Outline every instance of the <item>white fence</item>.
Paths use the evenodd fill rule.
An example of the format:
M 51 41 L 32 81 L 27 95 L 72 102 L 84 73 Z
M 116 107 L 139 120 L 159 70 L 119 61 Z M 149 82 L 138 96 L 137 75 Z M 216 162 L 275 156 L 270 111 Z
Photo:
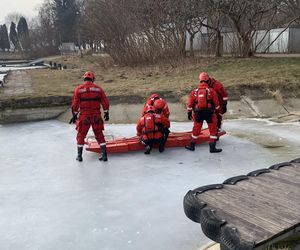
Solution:
M 260 30 L 255 33 L 253 43 L 253 48 L 257 47 L 256 52 L 261 53 L 265 52 L 268 53 L 300 53 L 300 28 L 289 28 L 285 30 L 282 27 L 277 29 L 268 30 Z M 223 53 L 234 53 L 237 48 L 239 43 L 238 34 L 235 32 L 222 32 L 223 49 Z M 204 51 L 210 48 L 208 39 L 209 35 L 208 33 L 197 33 L 194 39 L 194 51 Z M 187 32 L 186 49 L 188 52 L 190 49 L 189 39 L 189 35 Z M 274 41 L 274 42 L 268 49 L 267 47 Z M 281 35 L 278 37 L 279 33 Z

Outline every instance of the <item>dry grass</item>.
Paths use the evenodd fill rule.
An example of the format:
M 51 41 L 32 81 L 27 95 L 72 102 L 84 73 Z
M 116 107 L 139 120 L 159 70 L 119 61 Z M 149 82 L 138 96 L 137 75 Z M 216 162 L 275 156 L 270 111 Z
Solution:
M 5 60 L 26 60 L 31 58 L 27 55 L 22 53 L 15 53 L 5 52 L 1 51 L 0 54 L 0 59 L 1 57 L 0 61 Z
M 166 62 L 156 65 L 142 65 L 138 67 L 121 67 L 115 66 L 109 58 L 100 56 L 89 56 L 87 55 L 82 58 L 78 56 L 63 56 L 53 57 L 46 59 L 67 65 L 68 70 L 52 70 L 48 69 L 28 71 L 31 78 L 34 92 L 32 96 L 51 96 L 55 95 L 64 96 L 72 95 L 74 87 L 82 83 L 81 77 L 86 70 L 91 70 L 95 72 L 96 76 L 96 82 L 104 88 L 108 96 L 125 96 L 129 98 L 133 95 L 140 96 L 143 98 L 154 92 L 164 92 L 174 96 L 184 97 L 191 89 L 197 86 L 198 75 L 200 71 L 206 71 L 214 77 L 222 82 L 228 87 L 260 86 L 279 85 L 287 85 L 296 86 L 300 85 L 300 58 L 252 58 L 248 59 L 228 58 L 202 58 L 178 60 L 175 64 Z M 108 80 L 113 81 L 109 83 L 104 83 Z
M 274 98 L 280 105 L 283 105 L 284 103 L 284 99 L 281 92 L 279 92 L 281 91 L 277 89 L 276 91 L 267 90 L 267 92 L 266 90 L 267 94 Z

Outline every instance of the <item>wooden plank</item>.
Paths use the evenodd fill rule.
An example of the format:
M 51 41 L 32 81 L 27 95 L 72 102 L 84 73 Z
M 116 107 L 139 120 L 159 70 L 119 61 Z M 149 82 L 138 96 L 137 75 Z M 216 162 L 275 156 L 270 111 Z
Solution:
M 259 177 L 252 178 L 248 181 L 256 185 L 265 187 L 266 189 L 269 188 L 269 190 L 276 189 L 279 191 L 277 192 L 283 193 L 291 199 L 295 199 L 299 195 L 299 191 L 296 191 L 299 189 L 294 188 L 294 186 L 290 183 L 286 183 L 283 181 L 281 182 L 277 180 L 279 179 L 269 178 L 262 178 L 261 176 L 257 176 Z
M 277 239 L 294 230 L 294 228 L 300 226 L 300 163 L 294 164 L 291 166 L 285 166 L 276 170 L 271 169 L 269 173 L 264 173 L 255 177 L 249 177 L 249 179 L 238 182 L 234 185 L 224 185 L 222 189 L 209 190 L 196 196 L 197 198 L 206 203 L 208 208 L 214 209 L 216 216 L 228 222 L 223 226 L 236 227 L 241 237 L 244 241 L 254 242 L 258 246 Z M 230 240 L 229 236 L 223 241 Z
M 288 225 L 296 223 L 300 219 L 300 215 L 299 211 L 295 211 L 287 210 L 282 208 L 281 203 L 273 203 L 271 199 L 266 199 L 256 196 L 249 196 L 240 190 L 235 190 L 232 188 L 229 190 L 224 189 L 219 191 L 224 191 L 224 198 L 237 202 L 237 201 L 241 203 L 241 208 L 247 208 L 251 209 L 251 213 L 255 214 L 258 213 L 266 219 L 272 220 L 270 219 L 274 218 L 277 223 L 284 225 L 284 223 Z M 236 197 L 236 199 L 233 198 Z
M 205 201 L 209 207 L 214 209 L 217 211 L 223 211 L 216 214 L 220 216 L 222 214 L 226 216 L 221 218 L 226 220 L 230 223 L 233 218 L 238 218 L 242 221 L 247 221 L 248 224 L 256 225 L 257 228 L 260 228 L 260 232 L 263 230 L 263 233 L 255 233 L 252 231 L 255 230 L 254 226 L 251 230 L 251 227 L 247 226 L 241 228 L 237 222 L 236 226 L 239 230 L 244 240 L 250 241 L 254 241 L 258 244 L 264 241 L 268 238 L 275 237 L 273 236 L 278 235 L 287 230 L 295 224 L 285 224 L 285 226 L 282 226 L 262 217 L 258 215 L 252 214 L 245 210 L 240 208 L 240 204 L 232 204 L 232 201 L 226 200 L 227 199 L 222 200 L 218 197 L 214 197 L 210 196 L 203 198 L 207 195 L 204 192 L 201 196 L 201 200 Z M 254 235 L 255 239 L 249 236 L 250 235 Z
M 233 185 L 224 185 L 223 189 L 211 190 L 198 195 L 201 200 L 207 203 L 207 205 L 215 210 L 217 215 L 224 219 L 231 225 L 238 229 L 243 239 L 249 241 L 253 241 L 257 244 L 264 242 L 269 238 L 273 238 L 288 230 L 300 222 L 300 206 L 299 191 L 300 187 L 297 174 L 295 174 L 295 167 L 289 167 L 288 171 L 284 171 L 287 167 L 277 170 L 271 170 L 271 172 L 263 174 L 257 177 L 249 177 L 249 180 L 245 180 Z
M 223 218 L 227 221 L 226 225 L 233 228 L 237 228 L 240 234 L 243 239 L 247 239 L 249 241 L 256 242 L 260 238 L 259 242 L 263 241 L 273 236 L 273 233 L 266 230 L 258 225 L 252 223 L 246 220 L 242 217 L 227 213 L 226 211 L 216 208 L 215 210 L 217 215 L 218 215 L 222 218 Z
M 300 188 L 300 184 L 299 180 L 295 178 L 291 178 L 291 176 L 283 175 L 278 175 L 277 173 L 271 172 L 266 177 L 265 179 L 268 180 L 266 179 L 271 179 L 275 181 L 276 182 L 278 182 L 293 186 L 297 186 L 295 187 Z
M 274 170 L 269 173 L 275 174 L 279 176 L 291 176 L 289 177 L 293 179 L 294 180 L 298 180 L 299 182 L 300 178 L 300 172 L 289 171 L 287 167 L 286 168 L 283 172 L 283 169 L 282 171 Z
M 288 209 L 287 214 L 294 214 L 300 216 L 300 211 L 296 208 L 289 209 L 289 208 L 282 205 L 281 200 L 275 198 L 275 199 L 268 197 L 259 195 L 259 193 L 254 194 L 246 190 L 245 191 L 239 188 L 233 189 L 235 188 L 231 188 L 231 189 L 226 191 L 233 193 L 233 195 L 239 197 L 239 200 L 243 200 L 244 203 L 247 204 L 251 205 L 252 202 L 258 203 L 258 206 L 262 206 L 266 208 L 274 206 L 276 206 L 275 210 Z M 296 205 L 291 202 L 291 205 Z
M 271 223 L 258 215 L 255 215 L 251 214 L 247 211 L 240 208 L 239 204 L 232 204 L 232 202 L 224 199 L 220 199 L 220 197 L 214 196 L 212 196 L 206 193 L 202 193 L 204 194 L 201 194 L 201 200 L 202 200 L 207 203 L 210 207 L 215 208 L 223 209 L 229 214 L 231 214 L 238 217 L 243 218 L 253 224 L 255 224 L 269 232 L 273 234 L 276 234 L 282 230 L 284 230 L 284 228 L 277 224 Z
M 262 200 L 267 200 L 271 203 L 272 202 L 274 206 L 278 204 L 279 204 L 280 208 L 285 210 L 289 213 L 291 213 L 299 215 L 300 213 L 300 205 L 298 200 L 291 200 L 286 198 L 285 193 L 281 192 L 280 191 L 279 193 L 277 189 L 266 189 L 262 186 L 259 187 L 259 191 L 257 185 L 253 185 L 255 184 L 248 182 L 241 182 L 231 187 L 234 189 L 241 190 L 239 191 L 251 196 L 259 197 Z M 270 197 L 272 197 L 272 201 L 269 201 Z
M 300 186 L 299 181 L 295 178 L 286 178 L 286 176 L 282 175 L 276 176 L 276 172 L 275 175 L 273 172 L 277 170 L 274 170 L 267 174 L 266 173 L 262 179 L 262 175 L 252 179 L 262 180 L 264 182 L 268 182 L 270 186 L 276 187 L 278 185 L 286 185 L 295 186 L 295 185 L 299 188 Z M 259 178 L 260 176 L 261 178 Z
M 279 210 L 278 207 L 273 207 L 273 205 L 267 204 L 264 202 L 264 204 L 260 204 L 264 201 L 262 199 L 255 200 L 251 197 L 247 197 L 242 195 L 243 192 L 233 192 L 232 187 L 231 190 L 225 188 L 218 190 L 219 199 L 224 199 L 230 202 L 230 204 L 227 209 L 230 210 L 232 205 L 235 204 L 239 206 L 241 210 L 247 211 L 248 215 L 256 218 L 263 219 L 273 224 L 283 228 L 289 227 L 294 224 L 295 216 L 290 217 L 288 212 Z M 217 192 L 214 192 L 213 196 L 215 196 Z M 289 215 L 289 218 L 284 217 Z
M 298 176 L 300 175 L 300 164 L 298 164 L 296 165 L 284 167 L 284 172 L 289 172 L 293 173 Z M 281 171 L 280 169 L 279 171 Z
M 244 190 L 246 189 L 250 189 L 254 194 L 257 194 L 265 196 L 269 194 L 269 197 L 276 200 L 279 197 L 285 200 L 289 203 L 294 202 L 291 204 L 295 205 L 295 201 L 299 206 L 300 204 L 300 200 L 295 198 L 300 196 L 299 195 L 299 187 L 298 189 L 293 185 L 288 185 L 281 183 L 274 183 L 274 181 L 271 181 L 272 185 L 268 182 L 270 179 L 267 180 L 262 178 L 253 177 L 246 181 L 237 183 L 234 188 L 238 187 Z
M 275 171 L 272 171 L 266 175 L 266 178 L 273 176 L 284 180 L 288 182 L 286 183 L 294 183 L 298 185 L 299 187 L 300 185 L 299 183 L 300 177 L 292 173 L 288 172 L 286 172 L 286 173 L 274 170 Z

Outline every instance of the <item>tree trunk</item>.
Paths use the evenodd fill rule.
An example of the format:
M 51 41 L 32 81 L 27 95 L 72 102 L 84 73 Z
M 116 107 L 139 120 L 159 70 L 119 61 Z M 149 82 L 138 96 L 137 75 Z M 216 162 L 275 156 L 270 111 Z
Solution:
M 221 51 L 222 49 L 222 36 L 220 30 L 216 30 L 216 45 L 215 56 L 217 57 L 221 57 L 222 55 Z
M 195 32 L 194 34 L 190 34 L 189 43 L 190 41 L 190 57 L 194 57 L 194 42 Z
M 182 30 L 181 31 L 180 41 L 181 43 L 181 55 L 185 57 L 186 55 L 186 30 L 184 29 Z
M 251 39 L 247 38 L 243 38 L 242 41 L 243 45 L 242 43 L 242 56 L 245 57 L 249 57 L 253 56 L 253 53 L 251 47 L 251 41 L 252 43 Z

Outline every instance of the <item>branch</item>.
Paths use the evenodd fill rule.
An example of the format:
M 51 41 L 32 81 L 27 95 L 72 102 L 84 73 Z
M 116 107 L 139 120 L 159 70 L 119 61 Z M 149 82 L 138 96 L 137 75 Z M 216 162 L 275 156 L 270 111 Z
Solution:
M 281 35 L 282 33 L 290 27 L 290 25 L 298 19 L 300 18 L 300 15 L 298 15 L 298 16 L 291 20 L 287 25 L 277 36 L 267 47 L 264 51 L 263 53 L 266 53 L 267 51 Z

